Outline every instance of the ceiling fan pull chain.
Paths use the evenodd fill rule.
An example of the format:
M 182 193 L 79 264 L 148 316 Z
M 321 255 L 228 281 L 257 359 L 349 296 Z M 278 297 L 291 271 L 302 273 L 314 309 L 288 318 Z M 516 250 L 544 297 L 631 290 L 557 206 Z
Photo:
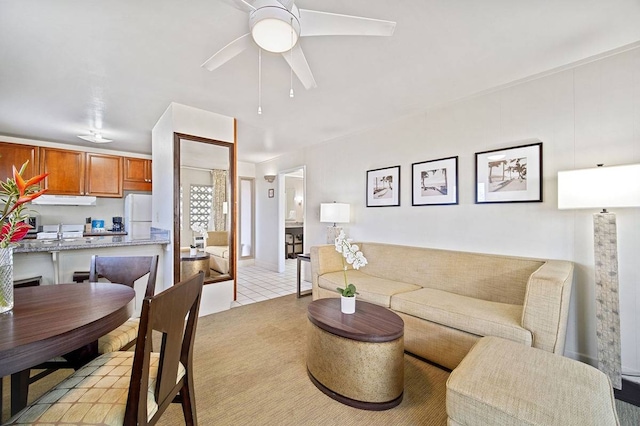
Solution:
M 293 18 L 291 18 L 291 46 L 292 46 L 290 50 L 290 88 L 289 97 L 292 98 L 294 97 L 293 84 L 293 31 Z
M 259 61 L 258 80 L 258 112 L 257 110 L 258 115 L 262 115 L 261 100 L 261 54 L 262 50 L 263 49 L 259 48 Z

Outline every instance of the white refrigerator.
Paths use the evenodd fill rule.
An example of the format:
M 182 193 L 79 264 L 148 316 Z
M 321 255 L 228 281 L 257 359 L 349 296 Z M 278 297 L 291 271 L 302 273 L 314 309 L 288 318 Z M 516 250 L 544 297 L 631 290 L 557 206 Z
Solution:
M 130 238 L 149 238 L 152 219 L 152 210 L 151 206 L 152 202 L 152 196 L 149 194 L 130 194 L 125 197 L 125 210 L 124 214 L 125 230 Z

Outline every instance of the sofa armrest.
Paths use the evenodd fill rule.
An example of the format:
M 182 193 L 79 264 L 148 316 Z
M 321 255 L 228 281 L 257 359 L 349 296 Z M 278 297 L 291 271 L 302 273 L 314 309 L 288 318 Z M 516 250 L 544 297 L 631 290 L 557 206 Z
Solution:
M 311 246 L 310 256 L 311 260 L 312 288 L 312 296 L 314 300 L 318 298 L 317 294 L 318 290 L 318 279 L 321 275 L 332 272 L 342 271 L 343 266 L 342 261 L 342 255 L 338 252 L 336 250 L 334 245 Z
M 571 290 L 573 278 L 573 263 L 567 261 L 549 260 L 531 275 L 527 284 L 522 317 L 522 326 L 531 332 L 533 337 L 533 346 L 547 351 L 562 355 L 564 350 Z

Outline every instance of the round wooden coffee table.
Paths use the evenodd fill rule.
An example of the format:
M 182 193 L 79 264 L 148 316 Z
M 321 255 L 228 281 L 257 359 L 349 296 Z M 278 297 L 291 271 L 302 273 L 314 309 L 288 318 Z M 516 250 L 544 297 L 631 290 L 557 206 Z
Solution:
M 307 367 L 310 380 L 325 394 L 338 401 L 357 408 L 371 410 L 385 410 L 396 406 L 402 401 L 404 385 L 404 322 L 398 315 L 386 308 L 362 301 L 356 301 L 356 312 L 352 314 L 342 314 L 340 310 L 340 298 L 326 298 L 313 301 L 308 305 Z
M 210 257 L 209 253 L 198 251 L 196 255 L 190 255 L 187 253 L 181 254 L 181 281 L 201 271 L 203 271 L 205 275 L 205 278 L 210 276 Z

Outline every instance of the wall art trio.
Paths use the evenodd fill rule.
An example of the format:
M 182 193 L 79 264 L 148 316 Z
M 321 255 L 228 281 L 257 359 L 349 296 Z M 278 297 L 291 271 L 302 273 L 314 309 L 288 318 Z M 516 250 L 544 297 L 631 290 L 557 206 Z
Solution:
M 542 202 L 542 142 L 475 153 L 475 204 L 530 202 Z M 412 206 L 445 205 L 458 205 L 458 156 L 450 157 L 413 163 L 411 172 L 412 196 Z M 400 165 L 367 171 L 366 188 L 366 207 L 379 207 L 400 206 Z

